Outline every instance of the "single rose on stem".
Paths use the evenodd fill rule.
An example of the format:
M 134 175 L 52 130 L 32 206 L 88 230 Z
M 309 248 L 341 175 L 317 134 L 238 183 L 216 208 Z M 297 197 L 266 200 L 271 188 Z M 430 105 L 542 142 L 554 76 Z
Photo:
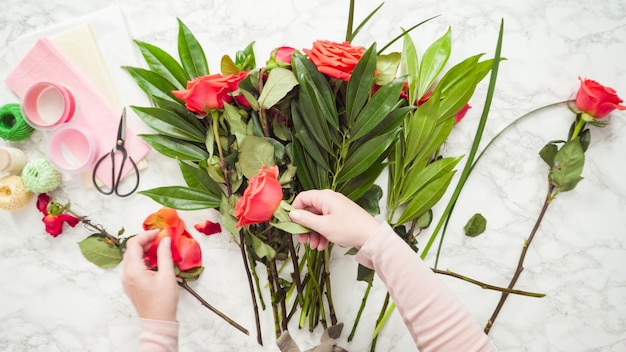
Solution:
M 312 49 L 303 49 L 303 52 L 308 56 L 309 60 L 315 64 L 320 72 L 334 78 L 348 82 L 354 69 L 360 59 L 366 51 L 364 47 L 357 46 L 353 46 L 348 42 L 339 43 L 326 40 L 318 40 L 313 43 Z
M 238 220 L 236 227 L 265 222 L 271 219 L 281 203 L 283 195 L 282 191 L 282 187 L 278 179 L 278 166 L 269 167 L 263 166 L 260 170 L 258 175 L 249 180 L 248 185 L 243 194 L 238 200 L 235 207 L 235 216 Z
M 291 47 L 286 46 L 282 46 L 275 49 L 271 52 L 270 57 L 266 63 L 266 69 L 270 70 L 271 69 L 277 67 L 290 68 L 291 64 L 291 58 L 293 53 L 296 52 L 296 49 Z

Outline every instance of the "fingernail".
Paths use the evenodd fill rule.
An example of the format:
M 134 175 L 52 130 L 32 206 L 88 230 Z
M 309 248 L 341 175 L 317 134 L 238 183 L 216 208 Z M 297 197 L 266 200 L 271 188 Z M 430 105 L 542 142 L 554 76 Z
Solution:
M 294 210 L 290 212 L 289 211 L 289 216 L 291 220 L 296 220 L 300 219 L 301 213 L 299 211 L 295 210 Z

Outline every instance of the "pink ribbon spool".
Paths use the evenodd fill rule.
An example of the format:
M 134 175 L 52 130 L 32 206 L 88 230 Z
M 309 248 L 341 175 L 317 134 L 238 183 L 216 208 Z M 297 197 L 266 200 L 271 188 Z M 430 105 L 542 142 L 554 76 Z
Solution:
M 73 94 L 66 88 L 60 85 L 48 82 L 39 82 L 30 87 L 26 92 L 23 98 L 22 108 L 25 121 L 34 128 L 39 129 L 53 129 L 71 120 L 76 110 L 76 103 Z
M 97 153 L 97 147 L 93 138 L 89 132 L 82 128 L 69 125 L 61 128 L 54 132 L 50 140 L 50 155 L 53 162 L 59 171 L 69 173 L 78 173 L 84 171 L 93 165 L 95 161 Z

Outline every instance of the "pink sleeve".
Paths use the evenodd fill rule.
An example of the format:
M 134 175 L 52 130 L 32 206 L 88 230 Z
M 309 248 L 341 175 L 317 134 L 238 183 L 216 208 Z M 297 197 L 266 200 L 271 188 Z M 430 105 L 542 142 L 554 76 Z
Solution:
M 140 346 L 139 350 L 143 352 L 174 352 L 178 351 L 178 322 L 140 318 L 141 331 L 140 338 Z
M 494 351 L 490 341 L 462 304 L 422 261 L 401 238 L 396 235 L 388 224 L 381 224 L 380 230 L 369 239 L 359 251 L 356 258 L 359 263 L 374 270 L 379 277 L 385 284 L 419 350 L 423 352 L 434 351 Z

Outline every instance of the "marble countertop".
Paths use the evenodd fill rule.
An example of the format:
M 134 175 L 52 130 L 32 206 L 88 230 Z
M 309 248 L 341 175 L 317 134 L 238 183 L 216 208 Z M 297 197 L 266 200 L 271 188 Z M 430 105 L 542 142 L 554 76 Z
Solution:
M 549 209 L 528 254 L 517 289 L 547 293 L 544 298 L 510 296 L 489 336 L 500 351 L 626 351 L 626 188 L 623 176 L 626 172 L 626 113 L 614 112 L 605 128 L 594 128 L 581 183 L 574 191 L 560 194 Z M 415 31 L 413 37 L 419 51 L 452 26 L 452 64 L 479 52 L 493 57 L 500 19 L 504 19 L 503 60 L 482 147 L 514 119 L 536 108 L 573 97 L 579 86 L 579 75 L 612 87 L 626 99 L 626 3 L 620 0 L 436 1 L 389 0 L 356 39 L 355 44 L 385 43 L 405 28 L 432 16 L 441 15 Z M 0 211 L 0 351 L 133 351 L 136 347 L 139 328 L 134 311 L 120 285 L 120 268 L 101 269 L 84 260 L 76 244 L 90 233 L 83 227 L 67 229 L 57 239 L 46 234 L 34 204 L 15 212 Z M 177 17 L 186 22 L 205 47 L 210 67 L 217 71 L 222 54 L 233 54 L 254 40 L 257 62 L 264 62 L 272 49 L 283 44 L 306 49 L 316 38 L 340 41 L 344 38 L 348 1 L 315 0 L 309 1 L 188 1 L 4 0 L 0 18 L 0 76 L 4 79 L 20 59 L 14 45 L 18 38 L 66 23 L 71 26 L 77 20 L 113 5 L 122 13 L 129 35 L 118 45 L 130 47 L 134 38 L 175 52 Z M 529 116 L 500 137 L 481 158 L 459 199 L 444 242 L 439 266 L 494 285 L 507 286 L 523 245 L 538 215 L 546 192 L 546 166 L 537 153 L 548 141 L 565 138 L 573 115 L 561 105 Z M 198 305 L 194 298 L 182 292 L 179 307 L 180 351 L 279 351 L 274 343 L 271 310 L 262 311 L 264 346 L 256 344 L 252 311 L 238 248 L 224 235 L 207 237 L 194 233 L 204 251 L 205 274 L 193 286 L 214 305 L 253 332 L 247 337 Z M 357 263 L 337 252 L 333 257 L 337 314 L 346 327 L 339 344 L 351 351 L 369 351 L 370 337 L 385 291 L 381 281 L 376 281 L 355 340 L 345 341 L 366 286 L 354 280 Z M 123 227 L 130 233 L 139 231 L 144 218 L 161 206 L 139 194 L 123 199 L 104 196 L 92 189 L 65 185 L 53 193 L 56 198 L 71 200 L 73 209 L 114 231 Z M 483 326 L 497 304 L 499 294 L 453 278 L 441 277 Z M 480 116 L 486 90 L 486 81 L 477 88 L 468 116 L 456 127 L 445 147 L 450 155 L 467 154 Z M 139 189 L 183 183 L 175 162 L 151 151 Z M 417 350 L 399 315 L 395 312 L 379 338 L 378 351 L 398 352 Z M 135 88 L 118 66 L 112 68 L 122 105 L 142 105 L 135 94 L 124 94 Z M 30 139 L 17 143 L 0 142 L 24 150 L 30 158 L 46 155 L 45 136 L 36 131 Z M 474 239 L 463 235 L 462 227 L 473 213 L 481 213 L 489 220 L 486 233 Z M 291 332 L 304 350 L 317 342 L 322 331 L 298 331 L 294 325 Z M 208 218 L 218 220 L 217 213 L 209 211 L 180 212 L 188 226 Z M 380 3 L 370 0 L 357 2 L 357 23 Z M 4 83 L 0 87 L 0 105 L 19 101 Z M 128 65 L 144 65 L 135 51 L 126 58 Z M 139 130 L 146 128 L 135 116 L 129 123 Z M 437 220 L 450 193 L 434 210 Z M 102 52 L 105 57 L 120 54 L 114 50 Z M 425 260 L 434 263 L 434 249 Z

